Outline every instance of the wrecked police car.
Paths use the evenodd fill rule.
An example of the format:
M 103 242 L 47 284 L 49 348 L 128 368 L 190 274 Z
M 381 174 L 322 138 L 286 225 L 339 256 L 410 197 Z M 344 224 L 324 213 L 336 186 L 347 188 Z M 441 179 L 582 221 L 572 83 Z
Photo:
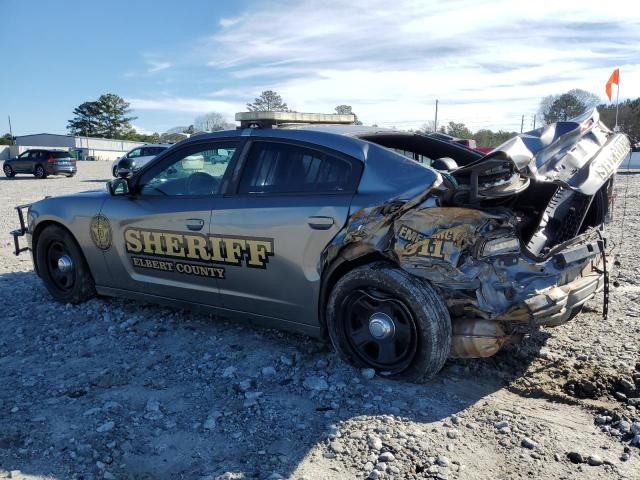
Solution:
M 97 294 L 131 298 L 205 310 L 317 336 L 327 336 L 341 356 L 352 364 L 374 368 L 380 375 L 417 381 L 436 375 L 448 357 L 488 357 L 540 326 L 557 326 L 576 316 L 587 301 L 607 286 L 606 241 L 602 227 L 611 213 L 614 173 L 631 148 L 626 136 L 608 130 L 595 111 L 575 120 L 549 125 L 513 138 L 486 156 L 456 144 L 420 134 L 351 125 L 294 125 L 278 128 L 248 128 L 202 135 L 175 144 L 133 175 L 124 165 L 121 177 L 108 183 L 108 192 L 97 191 L 44 199 L 18 209 L 22 228 L 14 232 L 16 253 L 31 248 L 35 269 L 52 296 L 60 302 L 81 303 Z M 20 237 L 26 236 L 28 247 L 20 246 Z

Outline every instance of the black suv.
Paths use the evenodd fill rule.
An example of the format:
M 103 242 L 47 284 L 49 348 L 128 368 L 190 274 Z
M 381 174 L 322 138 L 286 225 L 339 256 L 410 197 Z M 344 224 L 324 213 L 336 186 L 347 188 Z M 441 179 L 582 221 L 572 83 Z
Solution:
M 31 149 L 24 152 L 17 157 L 4 161 L 3 170 L 6 176 L 10 178 L 19 173 L 25 173 L 32 174 L 37 178 L 45 178 L 49 175 L 64 175 L 70 177 L 74 176 L 77 171 L 76 163 L 76 159 L 71 156 L 69 152 L 58 150 Z

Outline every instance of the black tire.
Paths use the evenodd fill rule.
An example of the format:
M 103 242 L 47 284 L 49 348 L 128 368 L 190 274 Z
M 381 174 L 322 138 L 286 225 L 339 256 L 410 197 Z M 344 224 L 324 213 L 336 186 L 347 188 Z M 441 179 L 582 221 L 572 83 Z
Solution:
M 47 175 L 46 171 L 42 165 L 37 165 L 34 172 L 34 176 L 39 179 L 44 179 L 48 176 Z
M 379 375 L 391 378 L 418 382 L 427 380 L 437 374 L 446 362 L 451 346 L 452 329 L 449 313 L 444 302 L 428 282 L 411 275 L 403 270 L 388 263 L 378 262 L 356 268 L 349 272 L 336 283 L 329 297 L 327 308 L 327 327 L 332 344 L 343 359 L 357 367 L 372 367 Z M 388 338 L 374 338 L 373 333 L 382 333 L 371 328 L 373 317 L 392 320 L 391 333 L 387 332 Z M 395 359 L 389 361 L 389 351 Z
M 84 256 L 72 235 L 62 227 L 56 225 L 46 226 L 38 237 L 35 252 L 35 257 L 39 274 L 46 288 L 56 301 L 63 303 L 79 304 L 95 296 L 95 285 Z M 58 261 L 63 255 L 71 259 L 70 272 L 62 272 L 58 266 Z
M 10 165 L 4 165 L 3 168 L 4 173 L 7 178 L 12 178 L 15 176 L 15 172 Z

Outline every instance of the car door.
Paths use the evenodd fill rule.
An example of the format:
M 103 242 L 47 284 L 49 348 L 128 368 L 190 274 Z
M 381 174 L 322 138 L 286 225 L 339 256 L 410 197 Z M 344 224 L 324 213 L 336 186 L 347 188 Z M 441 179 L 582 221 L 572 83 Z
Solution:
M 30 172 L 35 172 L 36 166 L 41 164 L 45 169 L 47 165 L 48 155 L 46 151 L 40 150 L 32 150 L 29 159 L 28 167 Z
M 27 150 L 18 156 L 13 163 L 13 167 L 14 171 L 19 172 L 31 172 L 32 170 L 30 167 L 30 156 L 33 151 L 31 150 Z
M 321 254 L 327 245 L 346 223 L 352 198 L 356 190 L 363 167 L 361 161 L 311 145 L 271 140 L 251 140 L 240 163 L 241 172 L 236 177 L 227 195 L 215 199 L 211 222 L 212 234 L 217 240 L 225 262 L 226 274 L 220 281 L 220 296 L 223 306 L 235 311 L 276 318 L 309 325 L 317 325 Z
M 110 225 L 113 238 L 111 245 L 105 252 L 105 260 L 111 274 L 110 287 L 214 306 L 218 300 L 218 280 L 224 276 L 224 268 L 212 262 L 207 245 L 210 228 L 210 216 L 214 198 L 219 195 L 224 175 L 237 149 L 238 141 L 209 142 L 186 145 L 140 172 L 132 181 L 132 191 L 130 195 L 108 197 L 99 216 Z M 214 165 L 208 161 L 209 152 L 221 145 L 229 152 L 227 163 Z

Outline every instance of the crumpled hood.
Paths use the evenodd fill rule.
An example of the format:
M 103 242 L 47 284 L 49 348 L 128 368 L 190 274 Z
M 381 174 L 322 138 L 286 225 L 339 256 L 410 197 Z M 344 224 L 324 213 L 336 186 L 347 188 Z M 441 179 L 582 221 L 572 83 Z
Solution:
M 617 169 L 629 152 L 631 145 L 626 135 L 613 132 L 600 121 L 599 113 L 595 109 L 569 121 L 558 122 L 518 135 L 499 146 L 477 162 L 459 169 L 454 173 L 458 174 L 476 167 L 490 159 L 507 159 L 511 161 L 522 176 L 542 182 L 549 182 L 561 184 L 587 195 L 593 195 Z

